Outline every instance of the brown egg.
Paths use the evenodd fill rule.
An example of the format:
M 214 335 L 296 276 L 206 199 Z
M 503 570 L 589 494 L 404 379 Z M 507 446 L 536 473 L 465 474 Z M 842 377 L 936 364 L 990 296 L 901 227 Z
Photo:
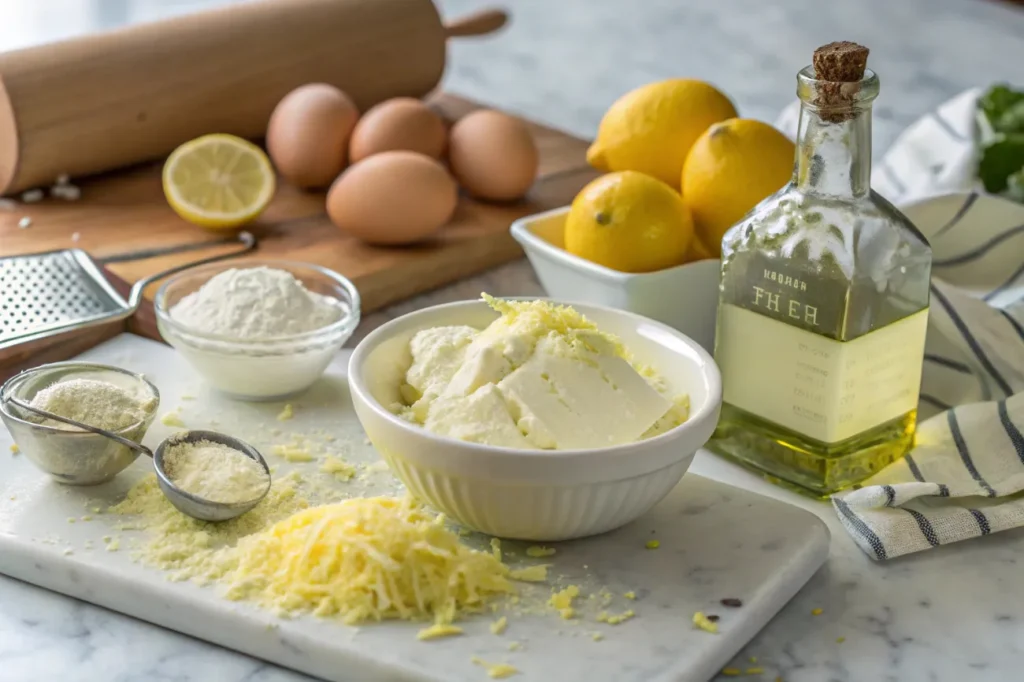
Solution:
M 423 154 L 403 150 L 382 152 L 353 165 L 338 177 L 327 194 L 327 213 L 333 223 L 347 233 L 367 243 L 382 245 L 398 245 L 420 241 L 432 235 L 448 222 L 456 207 L 458 196 L 457 185 L 441 163 Z
M 328 84 L 315 83 L 300 86 L 284 97 L 275 108 L 269 121 L 266 140 L 268 152 L 278 172 L 291 183 L 303 188 L 327 187 L 345 167 L 349 140 L 359 115 L 356 105 L 344 92 Z
M 443 156 L 447 140 L 447 129 L 441 118 L 421 101 L 410 97 L 401 97 L 385 101 L 369 109 L 358 122 L 352 134 L 349 150 L 349 159 L 354 163 L 380 152 L 395 150 L 405 150 L 417 152 L 438 159 Z
M 480 110 L 467 115 L 454 124 L 450 133 L 448 158 L 453 173 L 463 188 L 479 198 L 500 201 L 514 200 L 522 197 L 529 189 L 537 175 L 539 156 L 535 142 L 525 123 L 503 113 L 491 110 Z

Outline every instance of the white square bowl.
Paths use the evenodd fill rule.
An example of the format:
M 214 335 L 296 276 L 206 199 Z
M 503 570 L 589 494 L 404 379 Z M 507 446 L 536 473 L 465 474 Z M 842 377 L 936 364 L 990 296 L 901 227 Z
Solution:
M 649 273 L 635 274 L 616 271 L 578 257 L 565 250 L 563 237 L 565 221 L 569 210 L 567 206 L 516 220 L 511 227 L 512 236 L 521 245 L 547 294 L 554 299 L 587 303 L 629 311 L 664 323 L 687 335 L 709 352 L 713 351 L 720 271 L 720 260 L 706 260 Z

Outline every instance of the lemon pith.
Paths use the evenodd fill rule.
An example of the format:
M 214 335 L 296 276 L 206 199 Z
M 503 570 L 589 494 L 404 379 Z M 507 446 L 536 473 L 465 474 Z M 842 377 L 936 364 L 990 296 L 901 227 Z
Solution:
M 197 138 L 178 147 L 169 157 L 164 165 L 162 179 L 165 196 L 172 209 L 185 220 L 201 226 L 213 228 L 230 228 L 249 222 L 261 213 L 273 197 L 276 185 L 273 168 L 265 153 L 257 145 L 236 136 L 224 134 L 212 134 Z

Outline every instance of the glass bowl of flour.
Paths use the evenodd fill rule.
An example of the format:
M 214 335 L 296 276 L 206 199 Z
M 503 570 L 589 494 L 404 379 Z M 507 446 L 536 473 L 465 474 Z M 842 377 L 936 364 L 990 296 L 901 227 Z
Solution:
M 211 386 L 231 397 L 244 400 L 275 400 L 296 394 L 313 385 L 360 322 L 360 297 L 354 285 L 341 275 L 312 264 L 273 260 L 249 260 L 242 262 L 212 264 L 189 269 L 169 279 L 159 290 L 154 301 L 158 325 L 163 338 L 174 347 Z
M 159 405 L 159 393 L 156 387 L 143 376 L 114 366 L 72 361 L 47 364 L 15 375 L 0 388 L 0 416 L 22 453 L 37 466 L 59 482 L 71 485 L 93 485 L 107 482 L 134 462 L 139 455 L 138 451 L 105 437 L 53 420 L 42 418 L 9 402 L 12 397 L 55 414 L 114 432 L 133 442 L 141 442 L 153 420 Z

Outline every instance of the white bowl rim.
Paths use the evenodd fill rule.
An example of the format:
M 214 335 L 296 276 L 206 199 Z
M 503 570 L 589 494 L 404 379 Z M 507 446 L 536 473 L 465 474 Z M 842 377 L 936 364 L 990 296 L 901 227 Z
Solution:
M 685 432 L 696 428 L 709 419 L 715 418 L 720 407 L 722 391 L 721 375 L 712 356 L 690 337 L 669 326 L 638 314 L 606 306 L 557 300 L 540 296 L 516 297 L 501 296 L 496 298 L 515 301 L 546 300 L 558 305 L 572 306 L 585 315 L 587 309 L 623 316 L 656 327 L 685 342 L 704 362 L 711 371 L 705 374 L 708 384 L 708 400 L 695 412 L 690 414 L 686 421 L 654 437 L 614 446 L 584 449 L 522 449 L 471 442 L 436 434 L 399 417 L 383 406 L 369 392 L 362 377 L 365 360 L 373 349 L 389 338 L 392 329 L 406 323 L 411 318 L 450 309 L 487 305 L 485 301 L 478 299 L 464 300 L 431 306 L 405 314 L 382 325 L 369 334 L 357 345 L 349 360 L 348 382 L 350 387 L 367 406 L 391 425 L 408 433 L 444 444 L 450 444 L 485 455 L 494 455 L 553 458 L 592 458 L 599 454 L 607 457 L 636 456 L 638 450 L 646 450 L 676 439 Z
M 351 334 L 361 321 L 361 297 L 354 283 L 343 275 L 323 266 L 307 262 L 272 258 L 241 261 L 222 261 L 190 267 L 168 278 L 159 288 L 154 297 L 154 310 L 157 320 L 179 335 L 194 337 L 201 340 L 226 343 L 244 347 L 260 348 L 277 344 L 287 344 L 329 337 L 335 334 Z M 166 303 L 167 289 L 183 277 L 207 270 L 220 270 L 258 267 L 283 268 L 311 271 L 332 281 L 343 289 L 350 299 L 349 310 L 336 321 L 326 326 L 302 333 L 257 339 L 251 339 L 203 332 L 174 320 Z
M 619 284 L 641 279 L 669 277 L 686 268 L 709 261 L 721 264 L 719 259 L 705 259 L 648 272 L 632 273 L 618 271 L 582 258 L 545 240 L 530 229 L 530 224 L 562 214 L 567 214 L 571 207 L 563 206 L 515 220 L 509 229 L 514 239 L 522 246 L 534 249 L 540 253 L 596 278 Z

